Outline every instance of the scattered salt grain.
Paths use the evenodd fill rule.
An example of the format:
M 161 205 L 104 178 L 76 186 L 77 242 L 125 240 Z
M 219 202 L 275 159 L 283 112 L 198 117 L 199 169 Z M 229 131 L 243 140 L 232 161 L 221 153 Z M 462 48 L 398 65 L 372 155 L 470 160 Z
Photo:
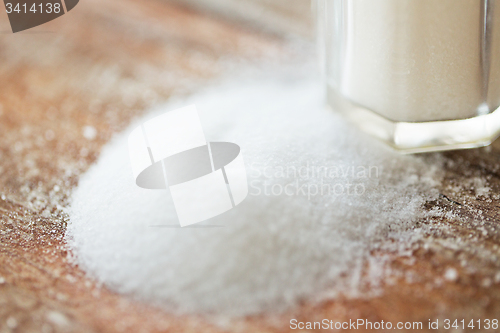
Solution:
M 97 130 L 92 126 L 84 126 L 83 129 L 83 136 L 88 140 L 93 140 L 96 138 L 97 134 Z
M 83 147 L 80 151 L 80 156 L 83 157 L 87 157 L 89 153 L 89 150 L 88 149 L 84 147 L 84 149 Z
M 489 278 L 484 278 L 481 283 L 482 287 L 487 288 L 489 288 L 492 284 L 492 280 Z
M 18 152 L 22 151 L 24 147 L 23 148 L 23 143 L 19 141 L 14 144 L 14 149 L 17 153 Z
M 500 271 L 496 273 L 494 279 L 495 283 L 500 283 Z
M 455 282 L 458 278 L 458 273 L 456 269 L 452 268 L 448 268 L 445 272 L 444 277 L 447 281 Z
M 7 327 L 11 329 L 15 329 L 18 325 L 18 324 L 17 320 L 13 317 L 9 317 L 6 321 L 6 323 Z
M 191 104 L 197 104 L 207 140 L 233 142 L 240 145 L 248 172 L 249 196 L 239 206 L 202 224 L 221 226 L 216 228 L 176 228 L 178 221 L 169 191 L 140 189 L 136 186 L 130 166 L 127 143 L 128 130 L 104 148 L 98 161 L 81 179 L 73 194 L 66 238 L 77 263 L 91 276 L 111 289 L 180 312 L 215 313 L 238 316 L 287 309 L 302 300 L 315 300 L 319 294 L 361 296 L 364 284 L 375 286 L 384 276 L 384 260 L 370 255 L 372 249 L 381 248 L 397 251 L 409 245 L 409 234 L 417 219 L 425 214 L 422 204 L 438 197 L 434 187 L 440 177 L 439 154 L 433 162 L 418 156 L 399 155 L 344 123 L 343 119 L 325 107 L 321 84 L 312 80 L 286 78 L 217 86 L 179 103 L 168 105 L 149 116 Z M 317 192 L 326 187 L 337 189 L 330 194 Z M 364 270 L 368 261 L 371 268 L 367 274 Z M 278 190 L 288 187 L 290 195 Z
M 5 278 L 1 277 L 0 278 L 0 285 L 5 283 L 6 282 Z
M 46 140 L 49 141 L 51 141 L 55 139 L 55 135 L 54 131 L 50 130 L 47 130 L 44 135 Z
M 486 181 L 484 178 L 479 177 L 475 177 L 471 179 L 472 186 L 477 196 L 487 196 L 490 191 L 490 188 L 487 186 Z

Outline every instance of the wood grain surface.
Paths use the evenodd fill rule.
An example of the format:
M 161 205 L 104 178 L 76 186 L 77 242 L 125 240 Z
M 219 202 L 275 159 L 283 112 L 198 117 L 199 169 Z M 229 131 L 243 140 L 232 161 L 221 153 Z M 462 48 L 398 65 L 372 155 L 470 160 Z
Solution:
M 10 33 L 5 12 L 0 15 L 0 332 L 289 332 L 289 319 L 311 321 L 326 318 L 339 321 L 361 318 L 377 321 L 423 321 L 425 326 L 429 319 L 500 319 L 500 142 L 481 149 L 443 153 L 445 164 L 439 200 L 427 203 L 427 209 L 441 209 L 443 217 L 421 220 L 418 226 L 424 235 L 403 257 L 383 250 L 373 254 L 388 262 L 391 273 L 373 296 L 353 298 L 342 297 L 319 304 L 303 304 L 287 312 L 225 321 L 195 316 L 175 316 L 109 291 L 97 285 L 68 261 L 68 251 L 63 240 L 67 218 L 62 211 L 81 174 L 96 160 L 102 147 L 110 138 L 151 107 L 173 96 L 181 96 L 218 77 L 230 75 L 242 66 L 253 66 L 259 62 L 276 63 L 298 55 L 285 36 L 270 34 L 195 11 L 177 4 L 152 0 L 87 0 L 81 2 L 71 13 L 36 29 L 16 34 Z M 83 135 L 86 125 L 97 129 L 97 136 L 90 140 Z M 456 269 L 457 278 L 445 278 L 449 268 Z M 487 193 L 480 191 L 485 185 L 490 189 Z

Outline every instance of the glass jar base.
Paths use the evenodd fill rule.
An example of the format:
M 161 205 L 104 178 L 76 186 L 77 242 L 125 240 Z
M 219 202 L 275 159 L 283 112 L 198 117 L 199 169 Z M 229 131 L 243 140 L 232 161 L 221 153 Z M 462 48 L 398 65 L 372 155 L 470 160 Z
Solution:
M 488 145 L 500 135 L 500 108 L 489 114 L 466 119 L 423 122 L 403 122 L 393 121 L 383 117 L 373 111 L 358 105 L 350 101 L 336 92 L 333 88 L 327 88 L 327 94 L 328 102 L 333 110 L 340 113 L 362 130 L 385 143 L 401 153 L 417 153 L 482 147 Z

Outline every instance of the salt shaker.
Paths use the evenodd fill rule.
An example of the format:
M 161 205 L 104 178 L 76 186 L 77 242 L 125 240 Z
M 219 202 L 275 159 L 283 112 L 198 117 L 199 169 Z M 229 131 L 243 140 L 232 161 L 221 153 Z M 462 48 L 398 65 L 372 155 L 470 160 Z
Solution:
M 317 18 L 317 36 L 319 41 L 321 66 L 326 80 L 329 105 L 367 132 L 401 152 L 420 152 L 479 147 L 487 145 L 500 134 L 500 24 L 500 0 L 316 0 L 314 5 Z

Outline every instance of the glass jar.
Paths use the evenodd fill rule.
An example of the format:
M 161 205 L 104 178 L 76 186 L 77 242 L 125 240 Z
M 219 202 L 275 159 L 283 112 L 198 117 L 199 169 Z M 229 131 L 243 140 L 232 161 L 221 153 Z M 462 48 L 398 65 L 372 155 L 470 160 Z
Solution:
M 316 0 L 317 31 L 322 69 L 326 77 L 328 101 L 334 110 L 340 112 L 362 129 L 402 152 L 420 152 L 477 147 L 487 145 L 500 134 L 500 20 L 500 0 Z

